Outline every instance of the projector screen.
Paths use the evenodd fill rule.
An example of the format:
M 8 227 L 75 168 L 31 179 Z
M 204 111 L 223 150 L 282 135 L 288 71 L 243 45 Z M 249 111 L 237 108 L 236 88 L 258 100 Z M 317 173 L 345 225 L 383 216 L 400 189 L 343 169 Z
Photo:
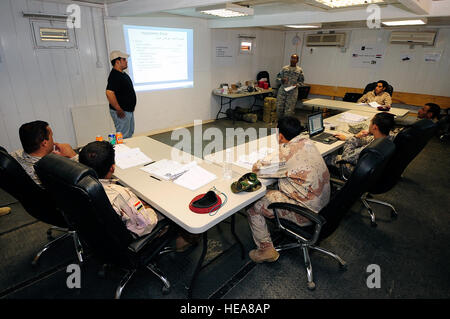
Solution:
M 130 55 L 128 63 L 129 73 L 132 79 L 136 91 L 144 91 L 177 88 L 186 88 L 193 87 L 193 29 L 165 28 L 143 26 L 123 25 L 125 43 L 127 51 Z

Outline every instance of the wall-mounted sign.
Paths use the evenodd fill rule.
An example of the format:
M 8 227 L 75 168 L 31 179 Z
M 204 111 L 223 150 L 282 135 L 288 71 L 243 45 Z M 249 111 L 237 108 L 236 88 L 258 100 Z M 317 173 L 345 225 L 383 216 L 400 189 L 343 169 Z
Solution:
M 353 49 L 351 53 L 351 63 L 352 67 L 375 68 L 379 67 L 382 64 L 384 57 L 385 46 L 380 44 L 363 44 L 358 47 Z

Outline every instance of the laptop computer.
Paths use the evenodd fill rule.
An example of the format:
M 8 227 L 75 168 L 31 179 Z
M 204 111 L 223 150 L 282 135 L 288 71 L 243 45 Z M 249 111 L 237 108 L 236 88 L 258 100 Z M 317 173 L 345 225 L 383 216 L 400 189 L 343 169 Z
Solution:
M 318 112 L 313 114 L 309 114 L 307 117 L 308 125 L 308 130 L 310 137 L 310 139 L 326 144 L 331 144 L 337 141 L 338 139 L 337 138 L 332 135 L 334 134 L 326 133 L 324 132 L 323 117 L 322 112 Z

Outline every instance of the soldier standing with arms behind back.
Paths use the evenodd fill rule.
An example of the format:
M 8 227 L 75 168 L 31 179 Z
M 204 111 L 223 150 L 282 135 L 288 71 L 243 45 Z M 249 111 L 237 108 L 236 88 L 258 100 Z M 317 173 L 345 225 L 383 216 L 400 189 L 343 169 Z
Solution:
M 277 110 L 278 118 L 285 116 L 293 116 L 295 112 L 295 108 L 298 96 L 298 86 L 302 86 L 304 81 L 304 77 L 303 70 L 297 65 L 299 58 L 297 54 L 292 54 L 290 61 L 290 65 L 283 67 L 281 71 L 277 74 L 277 83 L 281 84 L 278 90 L 277 99 Z M 289 91 L 284 90 L 292 86 L 296 87 Z

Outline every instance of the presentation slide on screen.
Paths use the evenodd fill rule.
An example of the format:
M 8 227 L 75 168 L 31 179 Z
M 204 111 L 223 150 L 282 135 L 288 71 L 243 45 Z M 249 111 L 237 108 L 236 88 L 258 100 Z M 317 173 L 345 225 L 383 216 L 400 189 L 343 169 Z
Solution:
M 186 88 L 193 87 L 193 29 L 162 28 L 143 26 L 123 25 L 127 51 L 130 55 L 128 63 L 128 70 L 133 82 L 136 91 L 143 91 L 176 88 Z

